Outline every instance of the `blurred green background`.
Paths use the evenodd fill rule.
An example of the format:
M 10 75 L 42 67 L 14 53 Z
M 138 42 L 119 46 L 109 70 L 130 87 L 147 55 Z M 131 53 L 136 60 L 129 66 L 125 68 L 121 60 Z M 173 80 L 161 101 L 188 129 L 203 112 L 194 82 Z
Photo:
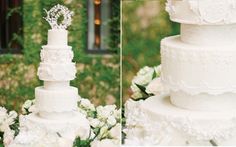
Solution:
M 80 96 L 82 97 L 91 99 L 93 103 L 97 105 L 102 104 L 111 104 L 115 103 L 119 106 L 120 91 L 119 89 L 120 73 L 119 75 L 120 67 L 119 62 L 120 22 L 119 18 L 120 12 L 120 0 L 110 0 L 113 2 L 112 7 L 112 14 L 113 18 L 110 22 L 112 29 L 110 46 L 110 50 L 114 50 L 118 53 L 107 55 L 92 55 L 85 52 L 86 45 L 87 25 L 87 0 L 23 0 L 22 6 L 14 10 L 10 9 L 8 11 L 8 17 L 15 13 L 19 13 L 23 18 L 23 29 L 23 36 L 19 36 L 16 32 L 13 39 L 23 46 L 22 54 L 0 54 L 0 106 L 4 106 L 9 109 L 13 109 L 19 111 L 22 104 L 26 99 L 34 99 L 34 88 L 43 84 L 36 75 L 38 65 L 40 61 L 39 55 L 41 46 L 47 44 L 47 30 L 50 28 L 48 24 L 42 17 L 46 15 L 43 9 L 49 9 L 56 4 L 62 4 L 66 6 L 71 10 L 74 11 L 72 26 L 69 27 L 69 45 L 73 46 L 74 56 L 75 54 L 74 61 L 77 62 L 77 78 L 71 82 L 71 85 L 78 87 Z M 7 18 L 0 21 L 7 21 Z
M 122 81 L 123 89 L 122 87 L 123 95 L 123 103 L 130 97 L 131 93 L 130 89 L 131 81 L 139 69 L 145 66 L 155 66 L 160 64 L 160 42 L 164 37 L 179 34 L 179 24 L 171 22 L 167 13 L 165 10 L 165 4 L 166 0 L 122 0 L 122 18 L 123 16 L 122 25 L 122 42 L 123 60 L 122 68 L 123 76 Z

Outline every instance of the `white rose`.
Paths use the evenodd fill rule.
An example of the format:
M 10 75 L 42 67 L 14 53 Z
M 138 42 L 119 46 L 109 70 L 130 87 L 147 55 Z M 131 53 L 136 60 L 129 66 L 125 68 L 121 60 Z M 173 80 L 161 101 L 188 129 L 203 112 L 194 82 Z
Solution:
M 97 111 L 98 119 L 105 119 L 112 115 L 114 112 L 115 110 L 116 112 L 116 106 L 114 105 L 105 105 L 107 106 L 102 107 L 104 106 L 99 106 L 97 107 Z
M 94 111 L 95 110 L 95 106 L 87 99 L 81 98 L 81 102 L 80 100 L 81 104 L 81 106 L 90 110 Z
M 90 130 L 87 128 L 89 128 L 89 124 L 88 127 L 81 127 L 81 128 L 77 130 L 76 136 L 82 138 L 80 139 L 85 140 L 89 138 L 89 134 Z
M 109 131 L 107 126 L 103 126 L 100 130 L 99 135 L 96 137 L 100 139 L 108 136 L 109 135 Z
M 33 103 L 32 100 L 26 100 L 24 104 L 23 103 L 23 108 L 28 109 L 30 108 Z
M 108 116 L 107 123 L 108 125 L 113 126 L 116 124 L 116 120 L 114 116 L 110 116 L 109 118 Z
M 90 125 L 95 128 L 100 127 L 101 123 L 100 120 L 95 118 L 96 119 L 90 118 L 89 119 Z
M 116 119 L 120 119 L 121 117 L 121 109 L 117 110 L 114 112 L 114 115 Z
M 99 141 L 100 140 L 96 140 L 91 143 L 91 147 L 119 147 L 120 146 L 119 143 L 118 143 L 115 141 L 111 139 L 106 139 Z
M 7 111 L 4 107 L 0 107 L 0 123 L 1 123 L 6 119 L 7 115 Z
M 137 75 L 139 76 L 140 75 L 146 75 L 151 73 L 152 71 L 153 73 L 153 68 L 151 67 L 146 66 L 142 68 L 138 71 Z
M 4 124 L 8 126 L 9 126 L 15 123 L 15 120 L 17 116 L 17 113 L 14 111 L 10 111 L 7 117 L 3 123 Z
M 120 140 L 121 136 L 121 124 L 119 123 L 115 125 L 110 131 L 111 132 L 109 132 L 111 137 L 115 139 Z
M 3 139 L 4 145 L 5 146 L 7 146 L 11 144 L 11 143 L 14 139 L 14 137 L 15 131 L 14 131 L 9 128 L 10 129 L 5 130 Z
M 159 78 L 155 78 L 154 80 L 150 82 L 148 86 L 146 88 L 146 92 L 150 94 L 151 93 L 155 95 L 158 95 L 163 94 L 167 92 L 166 88 L 165 90 L 161 82 L 161 79 Z
M 134 93 L 136 91 L 138 91 L 137 88 L 136 84 L 141 85 L 145 85 L 149 83 L 152 79 L 153 77 L 154 69 L 150 67 L 146 66 L 144 68 L 140 69 L 140 70 L 137 74 L 132 81 L 132 87 L 131 85 L 132 92 L 134 89 Z

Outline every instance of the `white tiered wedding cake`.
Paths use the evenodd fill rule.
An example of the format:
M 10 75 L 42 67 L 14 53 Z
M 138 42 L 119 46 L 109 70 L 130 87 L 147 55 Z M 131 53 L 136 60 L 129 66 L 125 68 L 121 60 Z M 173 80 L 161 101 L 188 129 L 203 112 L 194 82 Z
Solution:
M 148 140 L 150 144 L 163 145 L 236 145 L 236 53 L 236 0 L 168 0 L 166 7 L 172 21 L 181 23 L 181 31 L 180 35 L 165 38 L 161 42 L 161 50 L 162 64 L 161 77 L 163 85 L 170 90 L 169 96 L 153 96 L 144 101 L 141 105 L 139 116 L 143 116 L 143 123 L 149 132 L 142 132 L 140 136 Z
M 85 116 L 79 112 L 78 113 L 77 103 L 79 99 L 78 89 L 69 85 L 71 79 L 72 81 L 75 77 L 76 71 L 75 63 L 72 62 L 73 56 L 73 52 L 71 46 L 67 46 L 67 38 L 68 32 L 66 29 L 71 23 L 71 19 L 72 13 L 66 7 L 59 5 L 55 5 L 50 11 L 46 11 L 48 16 L 45 18 L 49 23 L 52 29 L 48 31 L 48 41 L 47 45 L 42 46 L 41 55 L 41 61 L 40 65 L 38 69 L 38 73 L 39 79 L 44 80 L 44 86 L 38 87 L 35 90 L 35 112 L 31 114 L 21 117 L 20 120 L 21 129 L 19 135 L 17 135 L 13 144 L 18 144 L 24 146 L 30 146 L 32 142 L 29 138 L 36 140 L 41 137 L 39 132 L 43 130 L 48 133 L 56 133 L 60 136 L 70 139 L 72 143 L 76 136 L 80 135 L 86 139 L 89 135 L 90 128 L 89 123 Z M 61 14 L 65 18 L 59 25 L 57 21 Z M 49 138 L 49 142 L 51 141 L 53 144 L 53 138 Z M 71 146 L 68 143 L 67 146 Z

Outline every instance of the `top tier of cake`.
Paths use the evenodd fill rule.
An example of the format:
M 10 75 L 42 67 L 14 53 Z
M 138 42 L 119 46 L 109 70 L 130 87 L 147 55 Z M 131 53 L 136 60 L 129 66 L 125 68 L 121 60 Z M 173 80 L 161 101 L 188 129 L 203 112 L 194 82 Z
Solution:
M 190 24 L 209 25 L 209 24 L 214 25 L 231 24 L 236 23 L 236 0 L 168 0 L 166 6 L 166 10 L 169 12 L 170 18 L 173 21 L 185 24 Z
M 52 30 L 48 30 L 48 44 L 46 45 L 54 46 L 52 45 L 59 46 L 67 46 L 68 41 L 67 37 L 68 39 L 68 31 L 64 29 L 50 29 Z

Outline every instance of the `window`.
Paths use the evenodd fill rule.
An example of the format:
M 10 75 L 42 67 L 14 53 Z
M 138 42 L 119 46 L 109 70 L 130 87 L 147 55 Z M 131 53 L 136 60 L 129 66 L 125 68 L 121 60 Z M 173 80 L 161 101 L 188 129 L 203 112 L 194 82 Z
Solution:
M 22 0 L 1 0 L 0 3 L 0 48 L 0 53 L 20 53 L 22 48 L 22 6 Z
M 112 17 L 111 15 L 112 11 L 111 7 L 112 5 L 112 0 L 88 0 L 88 25 L 87 44 L 87 51 L 90 53 L 111 53 L 110 47 L 109 44 L 111 40 L 110 39 L 111 28 L 110 25 L 110 21 Z

